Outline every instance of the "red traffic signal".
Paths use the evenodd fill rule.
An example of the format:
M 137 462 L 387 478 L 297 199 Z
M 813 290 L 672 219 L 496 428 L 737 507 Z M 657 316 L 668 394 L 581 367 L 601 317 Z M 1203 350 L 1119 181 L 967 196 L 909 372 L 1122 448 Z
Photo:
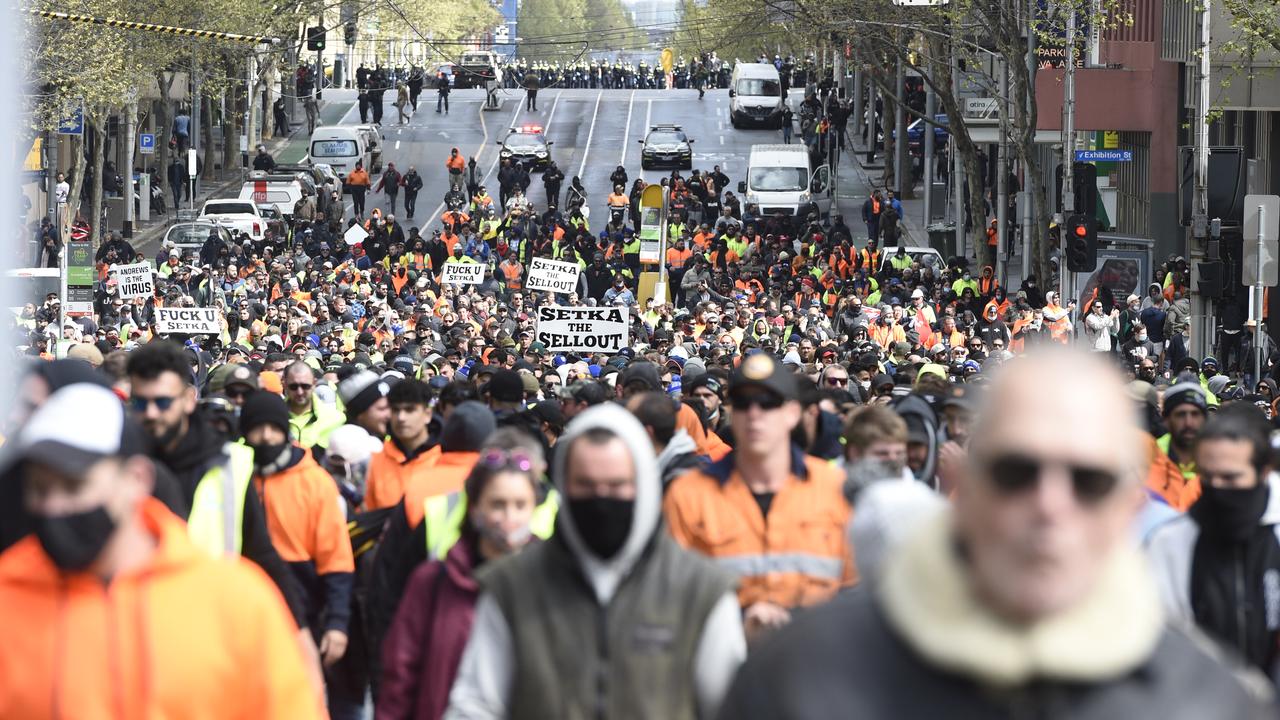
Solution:
M 1067 270 L 1074 272 L 1091 272 L 1096 269 L 1098 255 L 1097 222 L 1095 218 L 1089 215 L 1081 214 L 1072 214 L 1066 219 L 1069 232 L 1066 238 L 1066 246 L 1065 251 Z

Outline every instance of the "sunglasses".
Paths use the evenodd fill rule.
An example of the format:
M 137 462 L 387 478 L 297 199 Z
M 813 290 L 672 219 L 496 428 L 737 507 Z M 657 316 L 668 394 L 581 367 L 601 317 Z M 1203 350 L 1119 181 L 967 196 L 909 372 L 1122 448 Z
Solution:
M 479 458 L 478 463 L 491 470 L 514 469 L 523 472 L 531 472 L 533 465 L 531 456 L 523 450 L 518 449 L 510 451 L 495 448 L 485 451 Z
M 777 395 L 769 394 L 755 394 L 743 396 L 741 395 L 732 398 L 731 403 L 732 408 L 736 410 L 745 411 L 754 406 L 766 411 L 775 410 L 781 407 L 785 402 L 783 398 Z
M 1056 464 L 1042 462 L 1036 458 L 1012 453 L 992 458 L 986 463 L 993 486 L 1003 495 L 1012 496 L 1024 493 L 1034 488 L 1048 469 Z M 1078 502 L 1084 505 L 1096 504 L 1113 492 L 1119 482 L 1117 475 L 1111 471 L 1089 466 L 1060 463 L 1058 465 L 1070 475 L 1074 493 Z
M 287 389 L 294 392 L 300 391 L 309 390 L 315 386 L 313 384 L 301 383 L 291 383 L 287 385 Z
M 825 379 L 829 386 L 836 387 L 846 387 L 849 383 L 849 378 L 829 377 Z
M 131 409 L 136 413 L 145 413 L 149 405 L 154 404 L 159 411 L 164 412 L 169 410 L 178 397 L 174 396 L 158 396 L 152 398 L 133 396 L 129 400 Z

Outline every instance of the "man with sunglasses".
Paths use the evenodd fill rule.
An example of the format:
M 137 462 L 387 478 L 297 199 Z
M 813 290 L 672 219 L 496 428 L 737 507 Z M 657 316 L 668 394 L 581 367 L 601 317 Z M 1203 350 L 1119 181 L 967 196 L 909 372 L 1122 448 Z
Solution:
M 1208 717 L 1257 718 L 1265 716 L 1235 679 L 1181 630 L 1164 622 L 1155 585 L 1131 539 L 1134 518 L 1142 500 L 1143 445 L 1134 441 L 1139 431 L 1120 377 L 1105 361 L 1064 350 L 1011 364 L 993 383 L 974 431 L 964 481 L 956 488 L 954 507 L 926 521 L 885 560 L 867 592 L 849 593 L 795 621 L 766 652 L 753 655 L 738 676 L 721 716 L 745 719 L 787 717 L 796 720 L 832 717 L 834 709 L 849 716 L 948 717 L 1069 716 L 1075 718 L 1153 717 L 1185 719 Z
M 671 533 L 683 546 L 709 556 L 739 578 L 738 595 L 749 640 L 790 622 L 792 610 L 825 602 L 856 579 L 845 528 L 851 511 L 842 491 L 843 477 L 832 465 L 806 454 L 790 438 L 802 415 L 797 377 L 772 356 L 759 351 L 746 356 L 730 378 L 729 398 L 733 411 L 734 451 L 703 469 L 688 473 L 673 481 L 663 505 Z
M 308 642 L 302 590 L 272 544 L 261 502 L 252 488 L 253 452 L 217 432 L 197 409 L 197 394 L 183 347 L 169 341 L 154 341 L 131 352 L 127 367 L 131 391 L 129 406 L 134 417 L 154 442 L 153 456 L 176 476 L 190 510 L 187 514 L 188 532 L 197 545 L 213 555 L 241 555 L 259 565 L 279 588 Z M 233 502 L 228 506 L 223 499 L 229 497 Z
M 295 361 L 283 371 L 283 381 L 289 412 L 289 423 L 291 434 L 303 449 L 319 449 L 313 452 L 318 456 L 322 455 L 328 444 L 328 437 L 336 429 L 346 423 L 344 416 L 333 406 L 319 401 L 315 394 L 317 374 L 312 367 L 301 361 Z

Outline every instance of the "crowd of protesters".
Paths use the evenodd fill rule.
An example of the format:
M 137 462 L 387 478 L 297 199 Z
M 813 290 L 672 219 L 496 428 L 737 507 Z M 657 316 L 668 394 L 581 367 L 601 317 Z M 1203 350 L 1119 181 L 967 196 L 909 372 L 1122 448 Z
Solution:
M 1029 277 L 1009 293 L 989 268 L 906 253 L 892 196 L 870 195 L 857 232 L 840 216 L 772 217 L 735 197 L 719 167 L 661 178 L 668 201 L 667 297 L 649 297 L 638 226 L 644 181 L 615 172 L 610 218 L 594 218 L 556 189 L 539 208 L 526 196 L 528 173 L 506 165 L 497 196 L 474 182 L 452 187 L 437 226 L 416 228 L 375 200 L 355 218 L 310 211 L 259 241 L 211 239 L 198 250 L 164 247 L 155 255 L 154 296 L 122 300 L 113 267 L 141 256 L 117 235 L 102 243 L 92 314 L 66 315 L 56 295 L 24 307 L 14 324 L 25 366 L 9 421 L 0 514 L 0 620 L 10 641 L 0 653 L 0 717 L 93 716 L 104 701 L 130 715 L 234 716 L 216 703 L 233 699 L 264 717 L 363 717 L 371 695 L 377 718 L 625 717 L 986 717 L 1061 712 L 1067 717 L 1264 717 L 1280 649 L 1280 503 L 1270 427 L 1279 394 L 1270 376 L 1246 384 L 1212 358 L 1187 357 L 1185 265 L 1171 260 L 1141 298 L 1094 289 L 1079 308 Z M 538 341 L 537 309 L 545 305 L 625 307 L 630 341 L 616 353 L 574 352 Z M 578 264 L 577 290 L 555 295 L 525 288 L 533 257 Z M 184 335 L 157 332 L 156 308 L 216 308 L 218 331 Z M 441 284 L 447 264 L 481 264 L 479 285 Z M 1135 536 L 1147 545 L 1150 570 L 1135 550 Z M 269 657 L 246 656 L 261 641 Z

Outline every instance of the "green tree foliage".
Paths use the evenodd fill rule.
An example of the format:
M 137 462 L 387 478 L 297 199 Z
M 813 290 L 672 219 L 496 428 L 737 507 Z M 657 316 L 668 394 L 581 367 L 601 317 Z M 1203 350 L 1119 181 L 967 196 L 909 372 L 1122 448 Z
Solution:
M 521 44 L 518 49 L 519 56 L 530 61 L 545 61 L 571 62 L 583 57 L 589 52 L 643 49 L 648 42 L 644 31 L 637 28 L 619 0 L 523 0 L 520 7 L 517 28 Z

